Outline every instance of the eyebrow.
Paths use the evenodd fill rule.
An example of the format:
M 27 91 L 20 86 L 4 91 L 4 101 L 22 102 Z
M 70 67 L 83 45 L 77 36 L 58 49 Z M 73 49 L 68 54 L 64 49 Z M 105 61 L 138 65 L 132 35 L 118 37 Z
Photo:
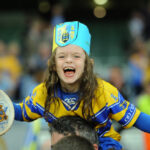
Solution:
M 72 54 L 82 54 L 79 52 L 75 52 Z
M 64 54 L 64 52 L 58 52 L 58 54 Z

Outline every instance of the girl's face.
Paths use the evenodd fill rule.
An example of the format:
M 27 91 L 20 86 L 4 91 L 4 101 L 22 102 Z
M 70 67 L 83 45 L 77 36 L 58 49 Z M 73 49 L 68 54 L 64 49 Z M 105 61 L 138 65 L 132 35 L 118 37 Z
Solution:
M 56 63 L 56 70 L 61 82 L 61 83 L 68 84 L 73 84 L 80 80 L 80 76 L 81 78 L 83 71 L 84 73 L 85 58 L 85 54 L 84 50 L 80 47 L 75 45 L 68 45 L 64 47 L 58 47 L 56 51 L 55 61 Z

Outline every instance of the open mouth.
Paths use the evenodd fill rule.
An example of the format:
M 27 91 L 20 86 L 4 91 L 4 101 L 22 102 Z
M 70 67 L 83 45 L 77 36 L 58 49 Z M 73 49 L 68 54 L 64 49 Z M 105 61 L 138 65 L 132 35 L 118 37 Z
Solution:
M 66 77 L 72 77 L 75 73 L 75 69 L 73 68 L 64 68 L 64 73 Z

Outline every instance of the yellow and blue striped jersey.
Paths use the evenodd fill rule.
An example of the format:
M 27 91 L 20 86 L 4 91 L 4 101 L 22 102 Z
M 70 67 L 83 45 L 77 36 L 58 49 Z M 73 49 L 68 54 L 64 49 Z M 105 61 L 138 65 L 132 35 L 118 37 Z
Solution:
M 121 124 L 124 128 L 128 128 L 132 126 L 135 122 L 139 116 L 140 112 L 138 109 L 136 109 L 134 105 L 125 100 L 117 89 L 109 83 L 103 80 L 99 79 L 98 80 L 98 90 L 95 91 L 96 96 L 98 96 L 98 100 L 92 99 L 92 104 L 94 115 L 95 116 L 91 116 L 93 120 L 97 124 L 96 127 L 95 127 L 100 137 L 110 137 L 118 141 L 120 140 L 120 135 L 114 129 L 112 125 L 112 120 L 115 120 Z M 19 104 L 15 109 L 19 106 L 20 106 L 19 111 L 15 110 L 15 118 L 19 120 L 20 110 L 22 113 L 22 119 L 25 121 L 31 121 L 44 116 L 44 107 L 47 95 L 47 90 L 45 84 L 46 83 L 42 83 L 36 87 L 31 94 L 31 95 L 25 98 L 22 103 L 19 103 Z M 49 123 L 50 123 L 54 120 L 63 116 L 69 115 L 73 116 L 77 115 L 83 118 L 82 111 L 83 102 L 81 100 L 80 104 L 76 103 L 78 99 L 78 92 L 76 93 L 66 93 L 58 89 L 57 93 L 59 98 L 59 108 L 56 110 L 53 109 L 57 108 L 52 104 L 49 111 L 48 118 Z

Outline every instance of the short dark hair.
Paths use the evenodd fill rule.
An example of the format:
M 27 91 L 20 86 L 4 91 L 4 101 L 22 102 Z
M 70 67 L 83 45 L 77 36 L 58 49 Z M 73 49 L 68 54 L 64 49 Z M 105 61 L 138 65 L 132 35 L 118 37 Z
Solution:
M 52 148 L 52 150 L 94 150 L 94 148 L 91 142 L 85 138 L 80 136 L 68 136 L 63 138 L 55 144 Z
M 54 132 L 56 132 L 60 134 L 63 134 L 64 136 L 71 135 L 77 135 L 78 132 L 78 135 L 84 137 L 89 140 L 92 144 L 97 144 L 97 145 L 99 144 L 98 140 L 98 136 L 94 126 L 91 122 L 84 119 L 78 116 L 63 116 L 63 117 L 56 119 L 58 120 L 53 121 L 51 125 L 50 126 L 50 130 L 51 134 Z

